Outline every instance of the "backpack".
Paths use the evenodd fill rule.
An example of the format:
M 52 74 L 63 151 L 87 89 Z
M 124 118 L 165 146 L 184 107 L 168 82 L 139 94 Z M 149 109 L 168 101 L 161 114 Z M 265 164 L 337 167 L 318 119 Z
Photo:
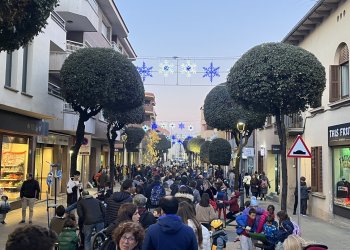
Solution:
M 262 179 L 261 183 L 261 187 L 263 188 L 267 188 L 268 187 L 268 183 L 266 179 Z
M 293 225 L 294 229 L 293 230 L 293 234 L 296 235 L 301 236 L 301 231 L 299 225 L 297 224 L 293 221 L 291 221 Z
M 7 202 L 6 201 L 4 205 L 0 207 L 0 212 L 1 214 L 5 214 L 9 212 L 11 209 L 11 207 L 9 203 Z
M 164 196 L 163 189 L 161 185 L 157 185 L 153 187 L 151 191 L 150 202 L 152 206 L 158 206 L 159 204 L 160 198 L 162 198 Z

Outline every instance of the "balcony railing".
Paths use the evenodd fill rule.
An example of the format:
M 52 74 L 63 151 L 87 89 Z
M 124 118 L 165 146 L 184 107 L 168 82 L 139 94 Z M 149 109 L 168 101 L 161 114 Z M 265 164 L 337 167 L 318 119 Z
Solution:
M 116 52 L 117 50 L 117 52 L 122 54 L 122 49 L 121 51 L 117 44 L 117 43 L 113 41 L 111 42 L 111 46 Z
M 57 97 L 62 98 L 61 87 L 54 84 L 50 82 L 48 82 L 48 93 Z
M 84 44 L 79 42 L 68 40 L 67 41 L 67 51 L 72 52 L 73 52 L 82 48 L 86 48 L 87 46 Z
M 303 128 L 303 117 L 299 114 L 294 114 L 290 116 L 285 116 L 285 122 L 286 128 Z

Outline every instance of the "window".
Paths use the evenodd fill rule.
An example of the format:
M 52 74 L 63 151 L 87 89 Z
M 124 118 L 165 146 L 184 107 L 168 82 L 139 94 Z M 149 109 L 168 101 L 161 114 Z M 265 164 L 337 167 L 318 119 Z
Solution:
M 110 39 L 110 28 L 108 27 L 107 26 L 103 21 L 102 23 L 102 27 L 101 32 L 105 38 L 109 41 Z
M 266 126 L 268 126 L 272 125 L 272 116 L 268 116 L 266 119 Z
M 22 80 L 22 92 L 25 93 L 27 92 L 27 74 L 28 58 L 28 46 L 25 46 L 23 49 L 23 63 Z
M 318 147 L 312 147 L 311 150 L 312 157 L 311 160 L 311 187 L 313 192 L 321 192 L 323 191 L 322 174 L 322 147 L 320 146 Z
M 12 52 L 7 52 L 6 60 L 6 64 L 5 81 L 5 86 L 11 87 L 11 82 L 12 78 L 11 73 L 12 75 Z
M 334 170 L 333 168 L 334 178 L 334 204 L 343 208 L 350 209 L 350 198 L 349 194 L 350 188 L 350 150 L 348 146 L 347 147 L 333 148 L 333 164 Z
M 339 58 L 338 63 L 340 64 L 336 65 L 330 65 L 330 86 L 329 101 L 332 102 L 338 101 L 338 100 L 349 97 L 349 51 L 347 46 L 344 42 L 338 47 L 337 52 L 337 57 Z

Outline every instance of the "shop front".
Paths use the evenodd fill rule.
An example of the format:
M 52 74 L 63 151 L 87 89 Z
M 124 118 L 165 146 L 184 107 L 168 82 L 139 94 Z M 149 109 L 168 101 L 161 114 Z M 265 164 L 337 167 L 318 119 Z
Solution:
M 328 143 L 332 150 L 333 179 L 333 208 L 334 214 L 345 217 L 350 219 L 350 123 L 349 123 L 332 126 L 328 128 Z
M 36 135 L 48 135 L 48 124 L 38 119 L 29 117 L 6 111 L 0 110 L 0 189 L 0 193 L 8 196 L 10 203 L 20 199 L 20 189 L 24 180 L 25 180 L 28 173 L 34 174 L 35 166 L 35 161 Z

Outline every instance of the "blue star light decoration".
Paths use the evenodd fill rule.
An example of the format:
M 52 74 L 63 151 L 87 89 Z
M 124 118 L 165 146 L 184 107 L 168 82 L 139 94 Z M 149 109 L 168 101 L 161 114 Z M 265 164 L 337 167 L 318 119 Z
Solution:
M 136 67 L 139 73 L 142 78 L 143 81 L 145 81 L 147 77 L 153 77 L 152 72 L 153 67 L 151 66 L 152 67 L 147 67 L 146 63 L 144 62 L 143 61 L 142 67 L 136 66 L 138 67 Z
M 179 125 L 179 129 L 182 129 L 180 130 L 185 129 L 185 124 L 181 122 Z
M 176 141 L 172 141 L 172 145 L 175 145 Z
M 146 133 L 149 129 L 150 128 L 146 125 L 145 126 L 144 124 L 143 129 Z
M 220 67 L 215 67 L 213 66 L 213 62 L 211 62 L 209 67 L 203 67 L 203 68 L 205 72 L 206 73 L 202 76 L 205 77 L 209 77 L 211 82 L 212 82 L 214 77 L 220 77 L 219 71 Z
M 179 145 L 183 144 L 183 141 L 181 140 L 176 141 L 179 143 L 177 144 L 181 144 Z
M 188 137 L 185 139 L 190 140 L 194 137 L 193 136 L 189 136 L 191 135 L 187 136 Z
M 176 140 L 177 139 L 176 135 L 172 135 L 171 138 L 172 140 Z
M 152 130 L 156 130 L 158 128 L 158 124 L 157 126 L 156 122 L 154 122 L 151 124 L 151 128 Z

